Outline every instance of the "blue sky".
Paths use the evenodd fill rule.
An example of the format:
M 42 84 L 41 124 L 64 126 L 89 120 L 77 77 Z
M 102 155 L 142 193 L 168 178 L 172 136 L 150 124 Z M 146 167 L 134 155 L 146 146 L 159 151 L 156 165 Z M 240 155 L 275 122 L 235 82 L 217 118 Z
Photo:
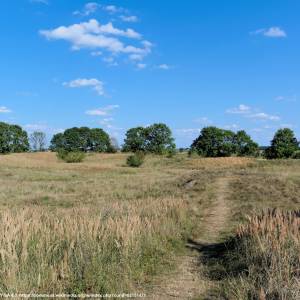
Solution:
M 170 126 L 179 146 L 189 146 L 204 125 L 214 125 L 234 130 L 245 129 L 258 142 L 263 145 L 268 144 L 274 133 L 280 127 L 291 127 L 300 139 L 299 121 L 300 95 L 299 81 L 300 69 L 299 16 L 300 2 L 296 0 L 208 1 L 192 0 L 188 1 L 170 0 L 163 1 L 137 0 L 117 1 L 3 0 L 0 15 L 1 36 L 0 75 L 0 120 L 21 125 L 28 131 L 43 130 L 48 136 L 67 128 L 75 126 L 101 127 L 122 142 L 127 128 L 162 121 Z

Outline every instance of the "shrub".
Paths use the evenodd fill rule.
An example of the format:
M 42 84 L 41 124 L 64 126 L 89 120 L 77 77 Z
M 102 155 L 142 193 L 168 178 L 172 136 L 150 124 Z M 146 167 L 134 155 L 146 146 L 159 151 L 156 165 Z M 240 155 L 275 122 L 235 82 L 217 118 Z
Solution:
M 127 159 L 127 165 L 131 167 L 139 167 L 144 163 L 145 155 L 143 152 L 140 151 L 132 155 L 130 155 Z
M 57 151 L 57 157 L 62 160 L 66 162 L 67 163 L 78 163 L 82 162 L 85 158 L 85 153 L 81 152 L 70 152 L 62 150 L 61 149 L 58 153 Z
M 292 156 L 293 159 L 300 159 L 300 150 L 298 150 L 294 152 Z

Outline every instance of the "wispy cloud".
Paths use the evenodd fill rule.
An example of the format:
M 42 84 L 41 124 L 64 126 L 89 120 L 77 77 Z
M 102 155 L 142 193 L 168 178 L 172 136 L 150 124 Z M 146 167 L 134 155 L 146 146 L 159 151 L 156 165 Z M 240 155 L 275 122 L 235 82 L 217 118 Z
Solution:
M 201 117 L 194 120 L 195 123 L 198 123 L 205 126 L 209 125 L 213 123 L 208 117 Z
M 246 114 L 250 112 L 251 110 L 252 109 L 248 106 L 243 104 L 241 104 L 237 107 L 228 109 L 227 111 L 226 109 L 226 113 L 233 114 Z
M 264 120 L 275 121 L 279 121 L 280 119 L 280 117 L 275 115 L 271 115 L 266 113 L 260 112 L 261 113 L 257 113 L 249 115 L 250 118 L 258 120 Z
M 63 85 L 70 88 L 75 88 L 90 87 L 97 92 L 98 95 L 102 96 L 105 94 L 104 89 L 104 83 L 101 81 L 97 79 L 93 78 L 89 79 L 83 78 L 79 78 L 68 82 L 64 82 Z
M 47 0 L 30 0 L 30 3 L 34 3 L 39 4 L 49 5 L 49 1 Z
M 171 69 L 171 66 L 167 64 L 161 64 L 157 66 L 157 68 L 163 70 L 167 70 Z
M 119 105 L 111 105 L 101 108 L 99 108 L 91 110 L 87 110 L 85 113 L 88 115 L 93 116 L 110 116 L 114 110 L 119 108 Z
M 255 35 L 261 35 L 272 38 L 283 38 L 287 37 L 287 35 L 285 31 L 279 27 L 271 27 L 269 28 L 265 28 L 259 29 L 250 33 L 250 34 Z
M 95 2 L 88 2 L 90 3 L 86 3 L 83 9 L 81 10 L 83 11 L 74 11 L 73 14 L 75 15 L 88 16 L 96 12 L 101 6 L 101 5 Z
M 259 111 L 256 109 L 254 109 L 249 106 L 242 104 L 241 104 L 237 107 L 226 110 L 226 113 L 233 114 L 239 114 L 243 116 L 244 117 L 250 118 L 254 120 L 269 121 L 279 121 L 280 119 L 280 117 L 276 115 L 267 114 L 267 113 Z
M 126 22 L 135 23 L 139 21 L 137 16 L 132 15 L 132 16 L 121 15 L 120 18 L 122 21 Z
M 11 110 L 4 106 L 0 106 L 0 113 L 8 113 L 13 112 Z

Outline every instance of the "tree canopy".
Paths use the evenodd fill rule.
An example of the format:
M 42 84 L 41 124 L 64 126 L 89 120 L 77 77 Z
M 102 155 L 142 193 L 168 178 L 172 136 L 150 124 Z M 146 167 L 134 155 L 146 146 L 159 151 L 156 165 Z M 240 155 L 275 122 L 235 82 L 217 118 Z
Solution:
M 0 153 L 10 153 L 25 152 L 29 150 L 29 144 L 27 132 L 23 130 L 20 126 L 16 125 L 12 125 L 2 122 L 0 122 Z
M 296 138 L 294 133 L 291 129 L 287 128 L 283 128 L 285 129 L 280 129 L 276 132 L 272 141 L 271 142 L 271 146 L 266 149 L 265 154 L 266 158 L 271 159 L 291 158 L 293 155 L 295 151 L 299 150 L 299 143 Z
M 252 156 L 257 154 L 258 150 L 258 146 L 245 131 L 239 131 L 235 134 L 233 131 L 221 129 L 213 126 L 203 128 L 199 136 L 193 143 L 191 146 L 191 150 L 196 152 L 200 155 L 206 157 L 225 157 L 233 155 L 242 156 Z
M 86 152 L 112 152 L 113 148 L 111 144 L 109 135 L 103 130 L 99 128 L 95 128 L 91 129 L 87 127 L 74 127 L 64 131 L 64 133 L 59 133 L 53 136 L 51 143 L 50 149 L 53 151 L 65 150 L 71 152 L 79 152 L 77 151 Z
M 157 123 L 147 127 L 140 127 L 132 128 L 127 131 L 126 136 L 124 143 L 123 150 L 125 152 L 134 152 L 141 151 L 159 154 L 163 154 L 171 151 L 175 151 L 176 145 L 175 147 L 173 136 L 172 138 L 172 133 L 170 129 L 166 124 L 161 123 Z

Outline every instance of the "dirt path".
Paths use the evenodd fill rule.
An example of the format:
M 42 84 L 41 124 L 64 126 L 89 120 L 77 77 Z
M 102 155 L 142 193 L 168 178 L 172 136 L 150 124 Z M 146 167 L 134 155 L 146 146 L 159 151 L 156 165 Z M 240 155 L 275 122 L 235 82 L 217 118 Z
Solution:
M 227 199 L 229 191 L 229 184 L 232 178 L 228 176 L 226 176 L 218 179 L 214 184 L 214 199 L 212 204 L 205 212 L 205 217 L 201 222 L 203 223 L 204 229 L 197 239 L 188 243 L 187 247 L 191 249 L 186 254 L 178 259 L 178 267 L 174 273 L 170 274 L 165 278 L 162 278 L 160 283 L 155 289 L 154 295 L 149 298 L 153 299 L 160 299 L 164 300 L 175 299 L 208 299 L 205 296 L 210 289 L 214 287 L 214 283 L 204 275 L 204 268 L 200 262 L 200 245 L 207 245 L 219 242 L 219 237 L 226 227 L 227 222 L 230 216 L 230 209 L 227 203 Z M 194 249 L 198 251 L 191 251 Z

